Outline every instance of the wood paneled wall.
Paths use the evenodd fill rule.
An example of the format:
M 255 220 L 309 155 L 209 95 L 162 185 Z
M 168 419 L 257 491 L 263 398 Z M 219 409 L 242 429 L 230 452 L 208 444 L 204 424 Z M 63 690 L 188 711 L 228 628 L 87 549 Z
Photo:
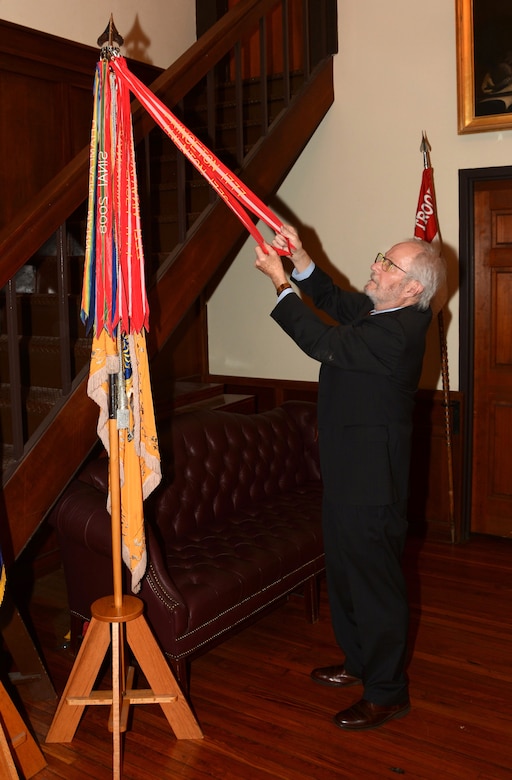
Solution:
M 24 27 L 0 20 L 0 148 L 2 152 L 2 164 L 0 168 L 0 228 L 4 227 L 19 209 L 89 142 L 91 128 L 93 79 L 99 50 Z M 151 83 L 161 70 L 144 64 L 130 61 L 130 68 L 147 84 Z

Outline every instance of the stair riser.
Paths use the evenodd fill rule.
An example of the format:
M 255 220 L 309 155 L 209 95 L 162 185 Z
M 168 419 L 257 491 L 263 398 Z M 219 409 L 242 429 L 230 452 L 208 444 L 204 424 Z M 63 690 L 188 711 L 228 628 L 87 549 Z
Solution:
M 171 215 L 176 216 L 178 208 L 178 193 L 175 187 L 162 185 L 159 191 L 154 196 L 152 201 L 153 213 L 159 214 L 165 217 Z M 187 187 L 186 206 L 188 212 L 200 212 L 209 205 L 211 189 L 208 183 L 204 182 L 203 186 L 191 187 Z
M 30 295 L 24 294 L 17 297 L 17 321 L 18 333 L 28 337 L 36 336 L 47 337 L 58 337 L 60 333 L 60 327 L 58 301 L 55 295 Z M 70 330 L 72 337 L 82 336 L 84 329 L 80 319 L 80 299 L 72 296 L 69 300 L 69 318 Z M 0 335 L 7 335 L 7 326 L 5 310 L 3 308 L 0 314 Z
M 23 387 L 34 387 L 58 389 L 62 387 L 60 351 L 57 339 L 54 345 L 43 346 L 22 342 L 20 352 L 20 365 L 21 383 Z M 74 347 L 72 358 L 72 364 L 73 376 L 80 371 L 84 365 L 88 364 L 90 359 L 90 350 L 84 345 Z M 9 364 L 5 341 L 0 348 L 0 370 L 3 384 L 10 383 Z
M 23 423 L 26 439 L 30 438 L 41 424 L 52 409 L 53 404 L 49 403 L 45 404 L 40 404 L 36 409 L 26 408 L 26 418 Z M 7 448 L 11 445 L 13 440 L 12 431 L 12 416 L 10 408 L 1 406 L 0 409 L 0 421 L 2 432 L 2 446 Z
M 208 126 L 208 113 L 206 104 L 204 104 L 193 111 L 187 111 L 184 120 L 185 126 L 195 128 L 194 133 L 202 138 L 205 134 L 204 128 Z M 231 103 L 216 105 L 215 120 L 215 124 L 217 131 L 221 130 L 223 126 L 228 126 L 236 123 L 238 116 L 238 112 L 235 99 Z M 242 114 L 244 122 L 261 124 L 263 114 L 261 100 L 255 100 L 248 102 L 244 102 L 242 109 Z M 267 113 L 275 116 L 284 107 L 284 100 L 280 98 L 267 101 Z
M 220 107 L 236 103 L 236 86 L 234 81 L 225 81 L 216 87 L 215 94 L 216 105 Z M 243 86 L 244 105 L 260 101 L 261 97 L 261 85 L 259 79 L 244 79 Z M 189 94 L 185 101 L 185 113 L 194 110 L 198 112 L 204 109 L 206 102 L 206 91 L 205 87 Z M 272 101 L 278 101 L 283 99 L 284 92 L 283 81 L 281 77 L 274 78 L 267 77 L 267 91 L 268 99 Z M 298 90 L 304 82 L 303 72 L 290 73 L 290 89 L 292 93 Z
M 173 251 L 180 239 L 176 214 L 171 214 L 168 219 L 161 217 L 154 221 L 152 228 L 152 237 L 154 244 L 153 254 L 160 254 L 165 255 Z M 198 217 L 199 213 L 187 215 L 187 229 L 189 229 Z
M 158 144 L 157 150 L 151 147 L 152 162 L 151 167 L 152 188 L 163 183 L 176 183 L 178 179 L 178 168 L 176 148 L 171 140 L 167 138 L 168 144 Z M 216 134 L 215 141 L 215 149 L 211 149 L 214 145 L 208 140 L 203 141 L 225 165 L 231 168 L 237 168 L 236 153 L 238 141 L 236 122 L 230 125 L 222 127 Z M 243 136 L 244 152 L 248 151 L 259 139 L 261 135 L 261 126 L 258 122 L 244 124 Z M 185 167 L 185 180 L 199 183 L 204 182 L 204 177 L 192 163 L 186 162 Z

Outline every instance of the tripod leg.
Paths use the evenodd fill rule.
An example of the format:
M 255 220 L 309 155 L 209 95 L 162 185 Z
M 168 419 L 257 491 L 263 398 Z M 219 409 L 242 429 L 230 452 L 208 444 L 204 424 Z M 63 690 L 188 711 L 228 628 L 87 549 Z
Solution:
M 19 780 L 19 776 L 3 729 L 0 722 L 0 766 L 1 776 L 7 780 Z
M 13 755 L 16 757 L 16 762 L 23 778 L 31 778 L 45 767 L 47 762 L 34 738 L 26 726 L 21 716 L 1 682 L 0 685 L 0 778 L 18 778 L 18 772 L 12 773 L 15 768 Z
M 162 709 L 177 738 L 182 739 L 200 739 L 204 736 L 185 698 L 159 648 L 143 616 L 141 615 L 134 620 L 126 624 L 128 642 L 139 664 L 142 671 L 155 694 L 171 693 L 177 695 L 177 701 L 170 703 L 161 703 Z
M 110 644 L 110 626 L 108 622 L 98 621 L 93 617 L 89 625 L 63 694 L 46 738 L 46 742 L 68 742 L 72 740 L 84 708 L 100 669 Z M 84 704 L 69 704 L 67 700 L 71 696 L 84 698 Z

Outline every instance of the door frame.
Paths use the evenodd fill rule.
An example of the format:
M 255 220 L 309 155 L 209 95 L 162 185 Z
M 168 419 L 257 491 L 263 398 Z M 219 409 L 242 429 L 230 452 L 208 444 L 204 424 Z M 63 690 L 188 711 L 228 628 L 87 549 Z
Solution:
M 465 442 L 463 465 L 462 513 L 461 530 L 463 538 L 468 539 L 471 533 L 472 470 L 473 460 L 473 415 L 474 393 L 474 297 L 475 293 L 474 276 L 474 239 L 475 235 L 474 212 L 474 187 L 476 182 L 512 179 L 512 166 L 493 167 L 459 170 L 459 384 L 465 400 L 464 407 L 464 420 Z

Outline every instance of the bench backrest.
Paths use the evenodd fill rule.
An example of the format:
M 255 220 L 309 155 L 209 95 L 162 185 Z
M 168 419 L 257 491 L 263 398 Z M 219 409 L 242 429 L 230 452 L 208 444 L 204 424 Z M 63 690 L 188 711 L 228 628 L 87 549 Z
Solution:
M 290 401 L 269 411 L 249 415 L 231 412 L 201 410 L 174 415 L 171 424 L 158 431 L 162 462 L 163 482 L 147 500 L 145 512 L 147 518 L 157 525 L 167 545 L 196 528 L 209 527 L 213 532 L 225 517 L 273 496 L 293 490 L 308 482 L 320 480 L 316 420 L 316 405 L 308 402 Z M 105 459 L 100 459 L 85 469 L 80 478 L 107 492 Z

